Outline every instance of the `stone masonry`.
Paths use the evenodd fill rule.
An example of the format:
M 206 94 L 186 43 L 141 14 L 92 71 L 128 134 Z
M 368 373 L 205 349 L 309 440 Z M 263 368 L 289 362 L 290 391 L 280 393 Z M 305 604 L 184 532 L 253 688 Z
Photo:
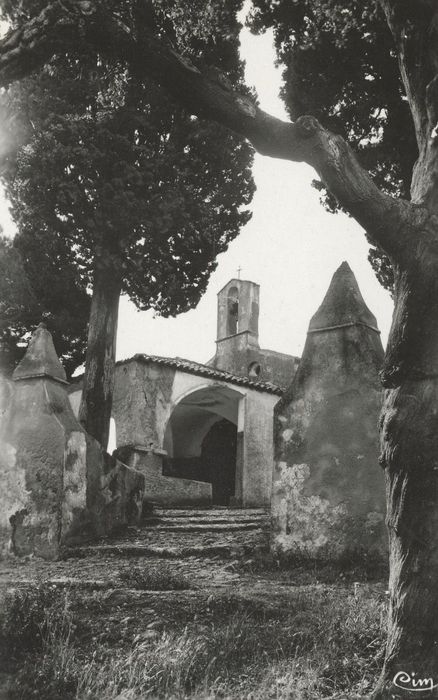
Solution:
M 272 501 L 273 537 L 274 548 L 284 556 L 301 553 L 334 557 L 351 551 L 383 553 L 386 548 L 385 519 L 385 495 L 383 474 L 378 462 L 378 419 L 381 401 L 379 374 L 383 359 L 383 350 L 375 318 L 366 306 L 349 265 L 345 261 L 336 272 L 322 304 L 311 320 L 303 356 L 293 382 L 275 409 L 275 460 Z
M 50 334 L 42 323 L 34 333 L 24 358 L 13 373 L 13 382 L 1 381 L 3 401 L 0 426 L 0 553 L 9 550 L 18 555 L 34 554 L 49 559 L 57 558 L 66 544 L 106 534 L 129 522 L 137 522 L 141 514 L 144 491 L 144 480 L 141 474 L 123 464 L 103 451 L 99 444 L 86 433 L 73 414 L 68 397 L 65 373 L 56 354 Z

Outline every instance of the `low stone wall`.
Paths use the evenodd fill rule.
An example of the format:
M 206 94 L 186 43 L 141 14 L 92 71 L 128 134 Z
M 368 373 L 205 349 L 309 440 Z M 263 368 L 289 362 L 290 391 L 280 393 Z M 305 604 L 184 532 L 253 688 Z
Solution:
M 64 371 L 57 358 L 49 332 L 41 325 L 31 339 L 27 353 L 13 374 L 13 383 L 0 379 L 0 552 L 11 551 L 19 555 L 33 554 L 46 558 L 57 558 L 64 544 L 102 535 L 140 518 L 144 488 L 144 476 L 105 453 L 97 442 L 86 433 L 73 414 L 67 394 L 67 385 Z
M 140 472 L 144 478 L 145 498 L 147 502 L 161 505 L 184 506 L 207 506 L 212 504 L 212 483 L 163 475 L 163 459 L 167 456 L 164 451 L 156 449 L 150 449 L 140 446 L 126 446 L 117 450 L 116 454 L 131 467 Z
M 85 459 L 80 459 L 74 468 L 64 469 L 64 493 L 62 503 L 62 518 L 63 528 L 61 536 L 61 545 L 70 545 L 100 537 L 120 529 L 129 524 L 136 524 L 140 522 L 142 515 L 145 481 L 143 474 L 129 467 L 114 457 L 105 452 L 97 442 L 87 434 L 83 432 L 86 442 Z M 83 489 L 85 484 L 85 499 L 78 503 L 76 494 Z
M 160 505 L 185 506 L 204 506 L 211 505 L 212 501 L 212 484 L 205 482 L 199 482 L 182 478 L 161 476 L 157 478 L 149 475 L 145 475 L 145 483 L 146 501 Z

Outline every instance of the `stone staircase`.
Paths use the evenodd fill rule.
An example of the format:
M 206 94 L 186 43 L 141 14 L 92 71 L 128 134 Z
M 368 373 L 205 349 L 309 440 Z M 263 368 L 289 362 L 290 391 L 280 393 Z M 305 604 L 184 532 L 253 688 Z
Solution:
M 138 606 L 168 605 L 169 610 L 178 605 L 193 605 L 194 600 L 206 600 L 213 592 L 247 590 L 254 596 L 267 584 L 251 570 L 257 559 L 269 556 L 270 512 L 263 509 L 191 508 L 155 508 L 145 516 L 142 526 L 128 528 L 118 535 L 66 548 L 61 559 L 51 561 L 35 558 L 24 561 L 11 558 L 0 564 L 0 600 L 2 590 L 11 587 L 33 585 L 36 580 L 74 591 L 76 598 L 84 600 L 84 614 L 88 614 L 87 605 L 93 600 L 112 614 L 119 604 L 123 610 Z M 175 588 L 174 580 L 185 583 L 183 589 Z
M 88 544 L 71 547 L 66 550 L 66 555 L 70 557 L 100 554 L 116 554 L 120 556 L 136 556 L 174 558 L 191 557 L 206 557 L 235 558 L 262 554 L 269 549 L 269 511 L 261 508 L 243 509 L 219 507 L 205 508 L 164 508 L 154 507 L 153 511 L 146 516 L 141 526 L 128 528 L 122 535 L 112 537 Z

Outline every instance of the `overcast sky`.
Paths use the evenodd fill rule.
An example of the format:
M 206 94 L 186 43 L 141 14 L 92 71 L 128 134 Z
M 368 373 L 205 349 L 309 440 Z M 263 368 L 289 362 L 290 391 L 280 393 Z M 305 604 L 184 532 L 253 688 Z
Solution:
M 327 213 L 319 203 L 319 195 L 310 185 L 314 173 L 310 167 L 255 155 L 254 176 L 257 188 L 252 205 L 253 217 L 227 251 L 218 258 L 218 268 L 212 276 L 206 293 L 195 309 L 174 319 L 153 318 L 152 312 L 140 312 L 125 298 L 121 299 L 117 352 L 119 360 L 139 352 L 169 356 L 180 356 L 203 362 L 207 361 L 215 352 L 217 292 L 242 268 L 241 278 L 260 283 L 260 345 L 264 347 L 296 355 L 301 355 L 310 318 L 321 302 L 334 272 L 343 260 L 347 260 L 355 273 L 364 298 L 377 319 L 385 344 L 391 320 L 392 304 L 389 294 L 379 285 L 367 260 L 367 245 L 363 232 L 357 224 L 344 215 Z M 247 82 L 255 86 L 263 109 L 281 118 L 286 118 L 283 105 L 278 96 L 281 80 L 281 70 L 274 68 L 274 53 L 271 33 L 256 38 L 244 29 L 242 35 L 242 56 L 246 61 Z M 13 231 L 5 203 L 0 201 L 0 222 L 9 233 Z

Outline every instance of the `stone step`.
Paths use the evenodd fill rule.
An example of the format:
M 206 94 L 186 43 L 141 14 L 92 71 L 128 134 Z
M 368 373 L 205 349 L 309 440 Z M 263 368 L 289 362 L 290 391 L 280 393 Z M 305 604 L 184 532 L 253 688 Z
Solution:
M 138 527 L 131 526 L 123 533 L 105 538 L 98 542 L 69 547 L 65 551 L 66 557 L 83 557 L 95 555 L 126 557 L 130 556 L 175 558 L 198 557 L 216 557 L 224 559 L 249 555 L 255 551 L 267 551 L 269 540 L 269 515 L 265 509 L 191 508 L 175 508 L 155 507 Z
M 243 556 L 254 553 L 255 548 L 253 543 L 237 543 L 202 545 L 161 547 L 156 545 L 138 544 L 127 544 L 118 545 L 114 544 L 89 545 L 66 548 L 64 553 L 66 557 L 84 557 L 99 554 L 107 556 L 128 557 L 132 556 L 159 557 L 177 559 L 188 557 L 212 557 L 219 556 L 223 558 L 233 558 Z M 261 545 L 259 549 L 264 549 Z
M 254 540 L 268 537 L 269 529 L 260 527 L 254 528 L 221 529 L 216 531 L 210 528 L 196 529 L 167 529 L 160 527 L 152 527 L 148 528 L 140 527 L 131 527 L 119 536 L 106 538 L 94 544 L 110 543 L 115 544 L 135 543 L 137 544 L 146 543 L 175 544 L 179 545 L 184 542 L 199 544 L 199 543 L 226 542 L 239 540 L 244 541 L 248 539 Z
M 206 533 L 243 531 L 261 529 L 261 524 L 256 522 L 250 523 L 219 523 L 215 524 L 211 523 L 195 523 L 173 524 L 169 524 L 166 522 L 162 522 L 159 524 L 143 525 L 140 531 L 156 531 L 179 532 L 199 532 Z
M 146 529 L 155 528 L 155 529 L 162 528 L 166 529 L 173 528 L 179 529 L 182 528 L 199 528 L 202 530 L 211 528 L 215 530 L 240 528 L 244 529 L 247 528 L 268 527 L 270 522 L 266 519 L 245 519 L 240 520 L 228 519 L 174 518 L 152 518 L 145 518 L 142 522 L 141 527 Z
M 269 511 L 264 509 L 244 509 L 216 508 L 192 509 L 184 508 L 185 509 L 154 507 L 151 517 L 192 518 L 220 518 L 226 520 L 239 519 L 258 518 L 262 519 L 269 518 Z
M 246 526 L 264 528 L 269 527 L 269 520 L 244 520 L 240 521 L 213 519 L 214 520 L 192 519 L 171 519 L 147 518 L 142 520 L 140 527 L 148 529 L 152 528 L 159 529 L 162 527 L 177 527 L 178 529 L 183 527 L 198 526 L 202 529 L 207 529 L 211 527 L 215 529 L 220 529 L 222 525 L 226 530 L 227 526 L 246 528 Z
M 247 524 L 206 526 L 180 524 L 180 526 L 171 526 L 131 527 L 121 535 L 104 539 L 99 542 L 69 547 L 66 552 L 66 556 L 86 556 L 94 554 L 112 554 L 120 556 L 134 555 L 167 557 L 171 558 L 193 556 L 211 556 L 230 557 L 232 552 L 237 552 L 236 556 L 243 555 L 255 550 L 267 550 L 269 541 L 269 532 L 268 528 Z
M 196 513 L 189 513 L 185 512 L 182 514 L 172 511 L 161 511 L 154 510 L 153 512 L 146 515 L 145 518 L 156 519 L 170 519 L 175 520 L 218 521 L 222 522 L 237 521 L 261 521 L 268 520 L 270 516 L 265 513 L 257 514 L 230 514 L 213 511 L 212 512 Z

